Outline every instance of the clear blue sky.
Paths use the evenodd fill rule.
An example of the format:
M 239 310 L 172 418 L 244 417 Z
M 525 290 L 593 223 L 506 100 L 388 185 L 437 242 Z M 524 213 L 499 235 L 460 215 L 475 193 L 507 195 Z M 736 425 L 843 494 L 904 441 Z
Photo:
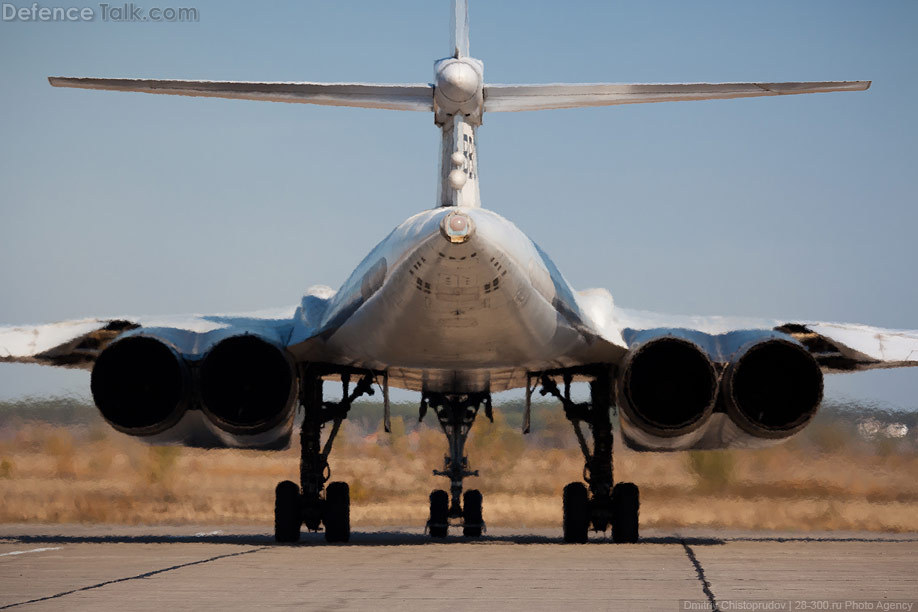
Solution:
M 471 48 L 490 82 L 626 82 L 873 79 L 870 92 L 488 115 L 479 136 L 483 204 L 516 222 L 547 251 L 576 288 L 607 287 L 621 305 L 667 312 L 742 315 L 860 322 L 894 328 L 918 328 L 918 284 L 916 278 L 918 204 L 918 90 L 918 4 L 913 1 L 632 2 L 471 1 Z M 434 204 L 438 135 L 428 114 L 53 89 L 47 75 L 322 81 L 429 82 L 434 60 L 448 53 L 448 0 L 271 3 L 172 1 L 137 5 L 199 8 L 198 23 L 0 23 L 0 324 L 35 323 L 99 315 L 233 311 L 292 304 L 314 282 L 338 286 L 367 251 L 401 220 Z M 908 410 L 918 408 L 918 369 L 829 378 L 829 397 L 874 398 Z M 0 368 L 0 399 L 45 392 L 88 395 L 88 374 L 3 364 Z

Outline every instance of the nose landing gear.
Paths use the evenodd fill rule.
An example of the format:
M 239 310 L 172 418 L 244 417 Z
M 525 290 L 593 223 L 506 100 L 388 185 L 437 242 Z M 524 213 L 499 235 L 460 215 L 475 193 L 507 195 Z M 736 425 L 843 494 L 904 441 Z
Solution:
M 428 392 L 421 395 L 420 420 L 424 418 L 429 408 L 434 408 L 439 423 L 448 440 L 449 452 L 444 458 L 444 470 L 433 470 L 434 475 L 450 478 L 450 492 L 441 489 L 435 490 L 430 494 L 430 514 L 426 529 L 433 538 L 445 538 L 450 526 L 461 526 L 465 537 L 480 537 L 485 527 L 482 511 L 482 494 L 477 490 L 470 490 L 463 493 L 463 480 L 467 477 L 478 476 L 478 471 L 469 469 L 468 457 L 464 453 L 465 444 L 471 428 L 480 409 L 484 406 L 486 416 L 493 422 L 493 417 L 490 394 L 486 392 L 461 394 L 449 394 Z

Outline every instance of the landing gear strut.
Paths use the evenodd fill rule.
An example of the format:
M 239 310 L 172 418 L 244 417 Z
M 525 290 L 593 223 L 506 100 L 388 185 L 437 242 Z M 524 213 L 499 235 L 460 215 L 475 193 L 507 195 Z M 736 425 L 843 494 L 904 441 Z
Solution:
M 350 535 L 350 504 L 348 483 L 332 482 L 325 488 L 325 484 L 330 478 L 328 458 L 335 438 L 354 401 L 364 395 L 373 395 L 374 373 L 363 371 L 330 372 L 307 366 L 300 375 L 300 399 L 305 412 L 300 434 L 301 451 L 300 468 L 300 486 L 290 480 L 277 484 L 275 500 L 275 538 L 277 542 L 295 542 L 299 540 L 301 525 L 312 531 L 317 531 L 324 525 L 326 542 L 348 542 Z M 323 398 L 323 374 L 340 373 L 342 388 L 341 402 L 326 402 Z M 320 443 L 322 428 L 329 423 L 333 425 L 324 446 Z M 354 390 L 349 390 L 352 373 L 360 376 Z
M 620 483 L 613 485 L 613 437 L 610 410 L 612 406 L 612 379 L 609 371 L 603 367 L 591 371 L 590 402 L 580 403 L 573 402 L 570 395 L 573 372 L 562 373 L 564 388 L 563 394 L 550 374 L 541 376 L 541 395 L 554 395 L 562 404 L 567 418 L 572 424 L 585 460 L 584 478 L 589 488 L 580 482 L 570 483 L 563 489 L 563 533 L 565 542 L 586 543 L 589 530 L 604 531 L 611 526 L 613 542 L 637 542 L 639 538 L 638 522 L 639 508 L 639 494 L 637 486 L 632 483 Z M 580 426 L 584 422 L 590 427 L 593 443 L 592 451 Z
M 484 406 L 486 416 L 493 422 L 490 393 L 485 392 L 461 394 L 423 393 L 419 415 L 422 421 L 429 407 L 434 409 L 439 423 L 448 440 L 449 452 L 444 458 L 444 470 L 433 470 L 434 475 L 450 478 L 450 493 L 439 489 L 430 494 L 430 512 L 427 529 L 431 536 L 437 538 L 445 538 L 450 525 L 461 526 L 465 537 L 479 537 L 485 527 L 482 515 L 482 494 L 477 490 L 470 490 L 463 493 L 463 479 L 470 476 L 478 477 L 478 471 L 469 469 L 468 459 L 463 450 L 470 430 L 480 409 Z

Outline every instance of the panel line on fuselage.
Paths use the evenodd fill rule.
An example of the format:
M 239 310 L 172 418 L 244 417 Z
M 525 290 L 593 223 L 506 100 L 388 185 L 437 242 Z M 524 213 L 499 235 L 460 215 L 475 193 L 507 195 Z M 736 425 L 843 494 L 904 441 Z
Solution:
M 406 220 L 377 245 L 359 265 L 332 300 L 322 318 L 319 332 L 330 354 L 339 355 L 346 364 L 375 369 L 399 369 L 418 372 L 422 381 L 456 379 L 464 369 L 511 376 L 506 370 L 530 367 L 557 367 L 564 364 L 563 357 L 589 341 L 592 333 L 583 319 L 571 289 L 547 255 L 511 222 L 488 210 L 455 208 L 427 210 Z M 468 242 L 451 243 L 440 230 L 444 218 L 459 211 L 470 218 L 476 229 Z M 487 376 L 476 376 L 476 385 L 490 384 Z M 290 350 L 297 355 L 296 344 Z

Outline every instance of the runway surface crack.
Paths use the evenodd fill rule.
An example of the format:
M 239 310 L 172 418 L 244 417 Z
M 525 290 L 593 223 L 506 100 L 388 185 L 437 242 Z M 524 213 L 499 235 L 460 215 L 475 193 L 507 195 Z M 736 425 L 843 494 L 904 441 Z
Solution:
M 269 547 L 261 547 L 253 549 L 221 555 L 159 569 L 131 576 L 110 580 L 35 599 L 0 606 L 0 610 L 61 598 L 73 594 L 96 589 L 110 585 L 135 580 L 142 579 L 188 567 L 200 565 L 227 558 L 236 557 L 266 550 Z
M 711 585 L 706 577 L 702 566 L 694 553 L 693 549 L 687 544 L 685 540 L 682 540 L 681 543 L 687 556 L 693 565 L 697 576 L 702 585 L 702 589 L 709 602 L 711 610 L 715 611 L 719 610 L 715 596 L 711 589 Z

